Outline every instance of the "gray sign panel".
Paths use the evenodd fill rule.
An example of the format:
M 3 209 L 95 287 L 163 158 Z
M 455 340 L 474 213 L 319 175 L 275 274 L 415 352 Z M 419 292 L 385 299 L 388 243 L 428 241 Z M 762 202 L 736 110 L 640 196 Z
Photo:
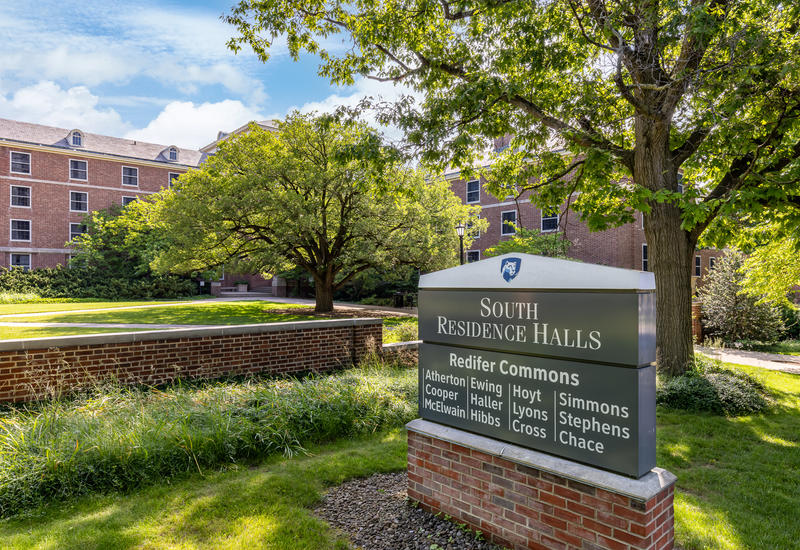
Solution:
M 651 366 L 635 369 L 424 343 L 420 345 L 419 394 L 420 415 L 426 419 L 639 478 L 655 466 L 655 368 Z
M 419 324 L 420 338 L 427 342 L 468 346 L 494 350 L 610 363 L 634 367 L 648 365 L 655 361 L 655 300 L 653 292 L 579 292 L 468 290 L 419 290 Z

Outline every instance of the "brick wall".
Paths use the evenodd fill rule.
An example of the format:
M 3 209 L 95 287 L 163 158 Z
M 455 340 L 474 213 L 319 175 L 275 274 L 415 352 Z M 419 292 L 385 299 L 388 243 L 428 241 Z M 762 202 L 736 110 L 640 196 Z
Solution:
M 430 512 L 442 512 L 482 533 L 495 544 L 517 549 L 600 550 L 665 549 L 673 547 L 673 483 L 669 482 L 652 497 L 642 500 L 565 477 L 408 429 L 408 496 Z M 612 475 L 600 471 L 600 477 Z
M 699 344 L 703 342 L 702 311 L 702 306 L 701 302 L 693 302 L 691 307 L 692 315 L 692 336 L 695 343 Z
M 37 249 L 64 249 L 69 237 L 70 223 L 81 223 L 86 213 L 122 204 L 122 197 L 142 197 L 169 186 L 169 174 L 186 172 L 187 166 L 164 163 L 163 167 L 143 162 L 137 159 L 101 159 L 83 155 L 81 150 L 45 151 L 23 147 L 0 146 L 0 248 L 4 249 L 0 256 L 0 266 L 9 266 L 11 249 L 16 253 L 31 254 L 31 268 L 51 267 L 67 262 L 68 252 L 45 252 Z M 31 220 L 31 242 L 10 241 L 10 219 Z M 31 174 L 10 173 L 10 151 L 29 153 L 31 160 Z M 11 206 L 10 191 L 11 185 L 31 187 L 31 208 Z M 69 172 L 69 159 L 86 160 L 88 173 L 87 180 L 71 180 Z M 86 192 L 89 212 L 70 212 L 70 191 Z M 122 184 L 122 166 L 138 167 L 138 186 L 127 186 Z
M 0 341 L 0 401 L 24 401 L 57 396 L 111 377 L 123 384 L 161 384 L 177 378 L 212 378 L 228 375 L 267 373 L 284 374 L 329 370 L 356 362 L 368 352 L 379 352 L 382 339 L 382 321 L 378 319 L 346 319 L 251 325 L 234 327 L 193 329 L 32 339 Z

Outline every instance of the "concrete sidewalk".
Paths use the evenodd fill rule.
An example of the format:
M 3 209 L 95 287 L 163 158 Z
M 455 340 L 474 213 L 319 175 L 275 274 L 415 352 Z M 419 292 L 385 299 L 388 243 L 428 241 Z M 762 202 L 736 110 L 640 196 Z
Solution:
M 800 356 L 777 354 L 742 350 L 711 348 L 699 346 L 695 346 L 695 350 L 705 355 L 725 362 L 758 367 L 795 374 L 800 374 Z

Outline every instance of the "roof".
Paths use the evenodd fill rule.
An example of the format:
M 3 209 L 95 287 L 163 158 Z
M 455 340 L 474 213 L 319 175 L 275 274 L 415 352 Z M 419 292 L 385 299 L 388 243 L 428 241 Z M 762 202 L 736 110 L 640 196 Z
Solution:
M 226 140 L 229 136 L 239 134 L 245 131 L 251 123 L 255 124 L 268 131 L 277 131 L 280 121 L 276 120 L 263 120 L 261 121 L 251 121 L 230 132 L 219 131 L 216 140 L 200 148 L 200 151 L 204 153 L 210 153 L 216 150 L 220 142 Z
M 82 147 L 72 146 L 67 138 L 75 129 L 60 128 L 5 119 L 0 118 L 0 139 L 15 141 L 26 144 L 39 145 L 100 154 L 159 162 L 175 165 L 198 166 L 206 156 L 200 151 L 178 147 L 178 161 L 170 161 L 167 156 L 170 145 L 153 144 L 141 141 L 114 137 L 91 133 L 78 129 L 83 136 Z
M 520 253 L 510 253 L 422 275 L 419 281 L 419 288 L 447 288 L 462 289 L 483 288 L 519 290 L 546 290 L 559 289 L 582 290 L 614 290 L 647 291 L 656 289 L 653 273 L 592 264 Z M 509 259 L 511 275 L 505 276 L 506 259 Z

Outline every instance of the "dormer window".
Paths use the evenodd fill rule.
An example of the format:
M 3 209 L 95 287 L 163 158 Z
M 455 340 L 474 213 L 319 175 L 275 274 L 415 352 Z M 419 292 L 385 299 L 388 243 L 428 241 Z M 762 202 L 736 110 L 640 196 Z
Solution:
M 168 159 L 171 161 L 177 161 L 178 159 L 178 151 L 176 147 L 170 147 L 168 150 Z
M 71 146 L 78 147 L 83 147 L 83 134 L 79 129 L 71 131 L 68 139 Z

